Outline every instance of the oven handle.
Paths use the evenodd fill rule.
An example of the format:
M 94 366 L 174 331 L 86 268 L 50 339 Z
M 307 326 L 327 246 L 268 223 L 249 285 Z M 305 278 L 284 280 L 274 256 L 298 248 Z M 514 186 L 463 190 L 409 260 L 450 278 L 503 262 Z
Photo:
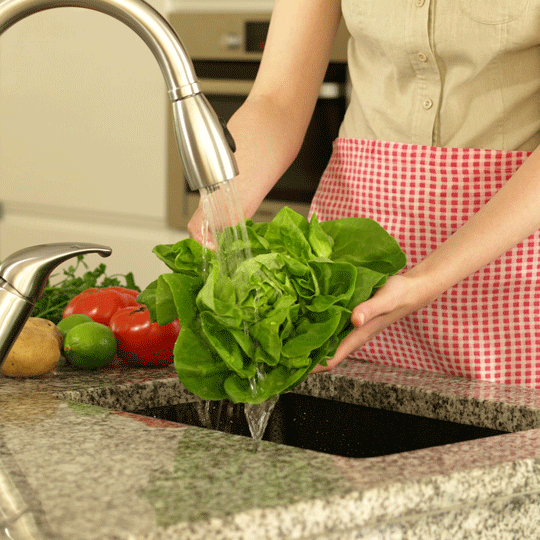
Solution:
M 202 92 L 207 95 L 230 96 L 247 96 L 253 87 L 253 81 L 249 80 L 230 80 L 208 79 L 199 79 L 199 86 Z M 324 82 L 321 86 L 319 93 L 319 99 L 330 100 L 343 98 L 345 95 L 345 84 L 333 82 Z

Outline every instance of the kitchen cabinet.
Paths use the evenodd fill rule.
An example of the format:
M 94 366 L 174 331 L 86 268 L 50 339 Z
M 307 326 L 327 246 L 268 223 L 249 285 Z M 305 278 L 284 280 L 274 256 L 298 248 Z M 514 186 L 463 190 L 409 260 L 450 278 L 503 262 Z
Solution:
M 187 236 L 186 232 L 168 228 L 165 221 L 166 201 L 166 128 L 168 104 L 167 90 L 157 62 L 143 41 L 128 27 L 107 15 L 81 8 L 58 8 L 35 14 L 20 21 L 0 36 L 0 203 L 2 207 L 0 222 L 0 260 L 19 248 L 44 242 L 69 241 L 87 241 L 111 245 L 114 255 L 106 262 L 112 272 L 133 271 L 138 282 L 143 288 L 165 268 L 150 251 L 155 244 L 173 242 Z M 152 5 L 163 14 L 165 9 L 164 0 L 153 0 Z

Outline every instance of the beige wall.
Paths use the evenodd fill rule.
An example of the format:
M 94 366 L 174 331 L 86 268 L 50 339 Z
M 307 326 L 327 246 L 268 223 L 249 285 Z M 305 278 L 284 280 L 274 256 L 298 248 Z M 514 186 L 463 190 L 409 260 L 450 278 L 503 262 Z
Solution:
M 95 208 L 157 216 L 162 214 L 164 166 L 164 134 L 166 91 L 158 65 L 142 40 L 130 29 L 111 17 L 85 9 L 61 8 L 35 14 L 13 26 L 0 37 L 0 173 L 2 181 L 2 199 L 24 201 L 29 199 L 19 187 L 28 182 L 41 188 L 39 200 L 44 204 L 68 204 L 84 208 Z
M 169 230 L 165 225 L 166 131 L 167 92 L 158 64 L 142 40 L 122 23 L 108 16 L 85 9 L 59 8 L 36 14 L 19 22 L 0 36 L 0 201 L 4 209 L 0 225 L 0 260 L 16 249 L 41 242 L 64 241 L 93 241 L 113 246 L 113 256 L 107 260 L 107 266 L 116 271 L 129 271 L 138 261 L 140 282 L 148 282 L 157 273 L 150 247 L 185 237 L 185 232 Z M 163 13 L 165 0 L 155 0 L 152 4 Z

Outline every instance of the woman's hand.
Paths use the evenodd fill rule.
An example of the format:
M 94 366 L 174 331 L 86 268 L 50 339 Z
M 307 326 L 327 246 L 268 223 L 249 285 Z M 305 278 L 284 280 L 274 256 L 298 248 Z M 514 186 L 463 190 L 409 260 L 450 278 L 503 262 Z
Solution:
M 236 192 L 235 203 L 238 203 L 238 207 L 229 208 L 229 197 L 223 195 L 220 188 L 206 195 L 208 202 L 208 212 L 213 208 L 220 208 L 218 215 L 204 215 L 202 197 L 197 209 L 188 223 L 188 231 L 191 237 L 209 249 L 215 250 L 216 246 L 212 233 L 213 228 L 217 234 L 221 232 L 226 228 L 237 224 L 245 219 L 252 218 L 267 192 L 266 187 L 262 184 L 247 180 L 245 175 L 240 175 L 230 182 Z M 212 225 L 204 222 L 211 219 Z
M 236 143 L 235 156 L 240 174 L 235 181 L 245 219 L 251 218 L 267 194 L 292 163 L 300 149 L 317 101 L 328 63 L 332 46 L 341 17 L 341 0 L 276 0 L 265 45 L 265 51 L 253 87 L 244 103 L 226 124 Z M 203 213 L 200 205 L 188 225 L 189 234 L 198 241 L 202 241 Z
M 328 361 L 328 366 L 317 365 L 313 372 L 329 371 L 388 326 L 405 316 L 423 307 L 430 301 L 424 297 L 425 290 L 418 281 L 405 274 L 389 277 L 384 286 L 379 289 L 373 297 L 355 307 L 351 316 L 351 321 L 355 327 L 339 345 L 333 358 Z

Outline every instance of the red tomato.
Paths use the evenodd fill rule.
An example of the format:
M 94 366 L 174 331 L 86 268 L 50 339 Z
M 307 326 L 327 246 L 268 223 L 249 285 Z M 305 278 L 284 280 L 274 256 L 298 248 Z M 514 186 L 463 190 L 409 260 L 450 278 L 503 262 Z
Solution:
M 115 287 L 104 287 L 87 289 L 72 299 L 68 304 L 63 314 L 63 318 L 73 314 L 85 314 L 89 316 L 96 322 L 103 324 L 108 325 L 111 318 L 117 310 L 129 306 L 137 306 L 141 305 L 135 299 L 134 295 L 118 290 L 123 288 Z
M 173 349 L 180 330 L 180 323 L 176 320 L 162 327 L 157 323 L 151 323 L 149 311 L 145 305 L 134 309 L 129 307 L 118 310 L 112 317 L 109 325 L 117 340 L 117 353 L 119 357 L 130 363 L 143 366 L 164 366 L 174 362 Z
M 137 298 L 137 297 L 140 293 L 139 291 L 126 288 L 117 286 L 113 286 L 109 287 L 101 288 L 101 290 L 114 290 L 121 293 L 122 294 L 126 294 L 133 297 L 133 298 Z

